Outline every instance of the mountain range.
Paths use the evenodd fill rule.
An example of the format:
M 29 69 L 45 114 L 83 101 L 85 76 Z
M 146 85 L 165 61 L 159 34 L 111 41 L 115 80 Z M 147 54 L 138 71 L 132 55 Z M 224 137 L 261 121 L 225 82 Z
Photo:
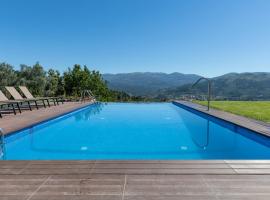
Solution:
M 103 78 L 107 81 L 109 88 L 114 90 L 123 91 L 131 95 L 140 96 L 154 96 L 161 90 L 169 89 L 174 88 L 187 84 L 192 83 L 197 80 L 200 76 L 192 74 L 173 73 L 169 74 L 164 73 L 138 72 L 132 73 L 109 74 L 103 74 Z
M 127 92 L 131 95 L 151 97 L 174 98 L 178 98 L 184 95 L 205 95 L 207 92 L 207 84 L 205 80 L 201 82 L 193 88 L 191 86 L 195 81 L 201 77 L 200 75 L 191 74 L 173 73 L 169 74 L 163 73 L 150 73 L 152 72 L 142 73 L 137 72 L 135 73 L 107 74 L 103 74 L 103 78 L 107 81 L 110 88 L 116 90 Z M 218 99 L 253 100 L 270 100 L 270 72 L 255 72 L 253 73 L 230 73 L 210 79 L 212 84 L 212 94 L 213 98 Z

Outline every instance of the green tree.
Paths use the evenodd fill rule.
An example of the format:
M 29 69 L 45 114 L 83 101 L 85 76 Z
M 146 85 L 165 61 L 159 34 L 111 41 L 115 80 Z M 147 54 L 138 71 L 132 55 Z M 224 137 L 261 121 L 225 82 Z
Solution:
M 18 83 L 19 85 L 23 85 L 27 86 L 32 93 L 33 95 L 42 96 L 44 95 L 46 83 L 46 72 L 44 71 L 42 66 L 37 62 L 33 67 L 25 65 L 21 65 L 21 69 L 18 74 L 18 79 L 19 77 Z
M 77 64 L 71 69 L 69 68 L 67 72 L 64 73 L 64 84 L 65 90 L 67 95 L 72 96 L 70 95 L 76 96 L 80 96 L 82 90 L 91 90 L 95 96 L 102 100 L 105 100 L 109 98 L 110 92 L 105 82 L 102 78 L 101 74 L 97 71 L 90 71 L 85 65 L 83 68 L 79 65 Z
M 83 84 L 85 77 L 83 77 L 84 75 L 80 65 L 76 64 L 71 70 L 69 67 L 68 71 L 64 73 L 64 86 L 66 94 L 66 95 L 71 96 L 80 96 L 80 93 L 83 88 L 82 82 Z
M 51 69 L 49 69 L 47 73 L 46 82 L 45 93 L 47 94 L 44 96 L 56 96 L 63 95 L 64 93 L 63 80 L 61 76 L 59 71 Z
M 93 70 L 90 74 L 90 82 L 87 89 L 89 89 L 93 92 L 95 96 L 100 97 L 98 98 L 105 101 L 110 99 L 110 95 L 112 95 L 109 90 L 106 83 L 102 78 L 102 75 L 97 71 Z
M 124 92 L 114 91 L 110 90 L 107 85 L 106 81 L 104 81 L 100 72 L 94 70 L 90 71 L 86 65 L 82 67 L 77 64 L 70 68 L 62 75 L 61 75 L 59 71 L 51 69 L 46 72 L 38 62 L 32 66 L 24 65 L 22 63 L 20 70 L 14 70 L 12 66 L 6 63 L 0 63 L 0 86 L 5 86 L 9 85 L 16 86 L 23 85 L 27 86 L 33 95 L 42 96 L 57 96 L 61 95 L 68 96 L 80 96 L 82 90 L 91 90 L 97 99 L 101 101 L 142 101 L 147 100 L 141 97 L 133 97 Z
M 12 68 L 14 67 L 6 63 L 0 63 L 0 86 L 12 86 L 16 84 L 17 80 L 17 76 L 16 71 Z

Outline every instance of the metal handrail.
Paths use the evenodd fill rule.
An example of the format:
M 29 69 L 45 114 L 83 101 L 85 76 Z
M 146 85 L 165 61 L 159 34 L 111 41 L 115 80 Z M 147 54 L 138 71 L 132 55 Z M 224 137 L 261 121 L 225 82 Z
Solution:
M 210 109 L 210 105 L 211 95 L 211 80 L 208 78 L 202 77 L 198 79 L 191 87 L 192 88 L 196 85 L 202 80 L 206 80 L 208 83 L 208 95 L 207 102 L 208 100 L 207 111 L 211 110 Z
M 94 95 L 91 90 L 86 90 L 86 91 L 90 97 L 91 97 L 95 100 L 96 99 Z
M 90 97 L 95 101 L 96 99 L 92 92 L 90 91 L 92 90 L 82 90 L 81 93 L 81 100 L 84 101 L 87 93 L 89 96 Z

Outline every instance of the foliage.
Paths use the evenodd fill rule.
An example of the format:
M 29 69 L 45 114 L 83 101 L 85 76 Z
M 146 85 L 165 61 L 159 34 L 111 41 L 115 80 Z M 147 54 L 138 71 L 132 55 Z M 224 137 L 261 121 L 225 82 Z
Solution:
M 36 63 L 33 67 L 25 65 L 21 65 L 21 67 L 20 71 L 17 72 L 18 76 L 17 84 L 20 85 L 24 85 L 28 87 L 34 95 L 41 96 L 43 95 L 45 91 L 46 81 L 46 72 L 44 71 L 42 66 L 38 63 Z
M 12 85 L 16 84 L 17 79 L 17 75 L 15 71 L 14 71 L 12 66 L 6 63 L 0 63 L 0 86 Z
M 60 76 L 60 72 L 56 70 L 50 69 L 49 69 L 47 74 L 46 81 L 46 88 L 45 86 L 46 95 L 44 96 L 55 96 L 64 95 L 64 86 L 63 77 Z
M 111 95 L 110 91 L 107 86 L 101 75 L 98 71 L 92 70 L 94 71 L 90 71 L 85 65 L 83 68 L 79 65 L 77 64 L 71 69 L 69 68 L 67 72 L 65 72 L 63 76 L 64 82 L 64 87 L 67 95 L 70 96 L 80 96 L 82 90 L 91 90 L 95 96 L 99 98 L 101 100 L 113 100 L 115 97 Z
M 212 108 L 213 108 L 225 111 L 250 118 L 270 123 L 270 101 L 211 101 L 210 106 Z M 206 105 L 208 103 L 205 101 L 194 101 L 194 102 L 202 105 Z
M 131 96 L 124 92 L 111 90 L 107 87 L 107 83 L 103 80 L 102 76 L 98 71 L 94 70 L 89 70 L 87 66 L 80 67 L 80 65 L 76 64 L 61 75 L 59 71 L 51 69 L 45 71 L 43 67 L 38 63 L 37 63 L 32 66 L 25 65 L 21 65 L 20 70 L 16 70 L 10 65 L 6 63 L 0 63 L 0 82 L 1 86 L 16 86 L 23 85 L 27 86 L 33 95 L 38 96 L 55 96 L 80 97 L 82 90 L 91 90 L 92 92 L 98 100 L 103 101 L 147 101 L 147 99 L 141 97 L 137 97 Z

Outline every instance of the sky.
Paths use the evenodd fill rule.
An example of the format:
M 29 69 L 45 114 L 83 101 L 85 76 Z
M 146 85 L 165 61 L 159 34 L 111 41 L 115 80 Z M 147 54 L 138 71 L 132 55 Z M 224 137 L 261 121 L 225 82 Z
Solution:
M 264 0 L 0 0 L 0 62 L 6 62 L 19 69 L 20 64 L 32 65 L 38 61 L 45 69 L 54 68 L 62 72 L 75 64 L 87 65 L 91 69 L 95 69 L 105 73 L 146 72 L 170 72 L 192 73 L 212 77 L 231 72 L 239 72 L 270 71 L 270 0 Z

